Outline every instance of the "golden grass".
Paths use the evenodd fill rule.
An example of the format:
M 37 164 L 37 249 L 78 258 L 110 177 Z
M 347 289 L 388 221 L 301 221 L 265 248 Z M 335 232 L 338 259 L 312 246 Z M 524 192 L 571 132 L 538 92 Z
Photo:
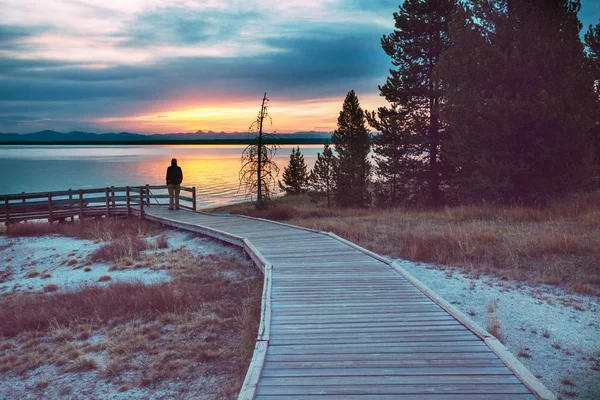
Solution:
M 568 284 L 574 292 L 598 295 L 600 284 L 600 193 L 588 193 L 569 197 L 542 208 L 516 206 L 506 207 L 490 205 L 447 207 L 439 210 L 393 208 L 389 209 L 351 209 L 331 208 L 311 203 L 305 195 L 287 196 L 276 200 L 272 209 L 258 210 L 247 204 L 220 208 L 231 212 L 278 220 L 305 227 L 334 233 L 380 254 L 411 260 L 461 268 L 467 272 L 492 274 L 502 277 L 551 284 Z

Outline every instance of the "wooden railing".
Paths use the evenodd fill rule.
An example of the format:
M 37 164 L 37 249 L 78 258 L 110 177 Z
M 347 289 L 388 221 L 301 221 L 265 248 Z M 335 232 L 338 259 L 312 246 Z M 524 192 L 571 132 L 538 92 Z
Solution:
M 168 205 L 167 185 L 159 186 L 146 185 L 142 186 L 110 187 L 74 190 L 70 189 L 61 191 L 0 195 L 0 201 L 3 207 L 3 212 L 0 216 L 0 221 L 6 224 L 29 220 L 47 219 L 51 223 L 77 217 L 81 219 L 88 217 L 120 215 L 144 214 L 144 207 Z M 181 186 L 180 207 L 186 209 L 196 211 L 196 188 Z M 186 192 L 192 194 L 186 197 Z

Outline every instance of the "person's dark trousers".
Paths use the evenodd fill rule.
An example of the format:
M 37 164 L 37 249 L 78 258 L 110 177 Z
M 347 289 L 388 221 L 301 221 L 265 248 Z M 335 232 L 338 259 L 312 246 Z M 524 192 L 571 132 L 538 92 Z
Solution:
M 168 186 L 169 200 L 169 210 L 173 210 L 174 208 L 178 210 L 180 207 L 179 208 L 179 203 L 180 185 L 175 185 L 169 184 Z

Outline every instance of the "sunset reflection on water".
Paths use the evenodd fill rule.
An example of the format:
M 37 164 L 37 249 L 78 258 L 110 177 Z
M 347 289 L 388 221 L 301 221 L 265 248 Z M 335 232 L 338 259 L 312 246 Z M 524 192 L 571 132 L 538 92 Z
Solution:
M 0 177 L 0 194 L 6 193 L 37 192 L 109 186 L 165 185 L 165 172 L 172 158 L 176 158 L 184 173 L 183 186 L 197 186 L 199 208 L 228 204 L 244 201 L 245 197 L 244 187 L 240 188 L 238 176 L 243 145 L 155 145 L 151 146 L 0 146 L 0 171 L 12 171 L 10 175 L 3 173 Z M 304 145 L 300 147 L 309 170 L 313 166 L 318 152 L 322 152 L 323 145 Z M 275 160 L 282 172 L 288 162 L 293 146 L 287 145 L 278 149 Z

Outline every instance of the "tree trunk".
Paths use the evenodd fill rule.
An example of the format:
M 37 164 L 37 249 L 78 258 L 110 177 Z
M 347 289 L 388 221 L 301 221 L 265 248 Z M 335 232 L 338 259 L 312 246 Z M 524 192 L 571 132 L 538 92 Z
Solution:
M 257 176 L 257 202 L 259 207 L 263 207 L 262 182 L 262 151 L 263 153 L 262 144 L 262 132 L 264 116 L 264 106 L 266 99 L 266 94 L 265 92 L 263 99 L 260 114 L 259 132 L 258 141 L 258 153 Z
M 429 175 L 430 199 L 432 207 L 437 207 L 440 205 L 439 178 L 438 152 L 439 140 L 439 127 L 438 118 L 434 110 L 437 99 L 432 98 L 430 101 L 430 111 L 431 113 L 429 131 Z

